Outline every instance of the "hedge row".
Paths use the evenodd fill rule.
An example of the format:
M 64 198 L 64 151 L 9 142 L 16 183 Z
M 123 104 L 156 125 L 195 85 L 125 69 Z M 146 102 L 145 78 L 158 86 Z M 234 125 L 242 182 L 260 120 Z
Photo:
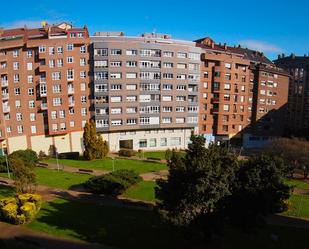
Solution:
M 120 195 L 125 192 L 128 188 L 135 184 L 136 184 L 142 180 L 142 179 L 138 174 L 131 170 L 127 170 L 123 169 L 125 170 L 118 170 L 105 175 L 97 176 L 90 178 L 85 184 L 85 188 L 91 192 L 98 194 L 103 194 L 108 196 L 112 196 L 114 197 Z

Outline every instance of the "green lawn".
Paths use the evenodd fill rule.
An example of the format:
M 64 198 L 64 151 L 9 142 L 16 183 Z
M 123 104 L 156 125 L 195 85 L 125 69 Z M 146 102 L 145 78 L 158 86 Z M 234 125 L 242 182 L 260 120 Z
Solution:
M 297 195 L 295 194 L 290 197 L 291 206 L 288 211 L 284 213 L 284 215 L 291 216 L 307 218 L 309 218 L 309 196 L 307 195 Z
M 145 151 L 144 153 L 143 151 L 143 156 L 146 158 L 152 158 L 165 159 L 165 155 L 166 151 Z
M 75 186 L 75 185 L 79 185 L 87 181 L 91 176 L 92 175 L 67 172 L 48 169 L 42 168 L 37 168 L 36 167 L 35 172 L 37 176 L 37 180 L 38 184 L 43 185 L 45 185 L 53 188 L 68 189 L 69 189 Z M 3 173 L 0 173 L 0 176 L 5 177 L 7 177 L 7 175 Z
M 133 170 L 140 174 L 152 171 L 157 171 L 167 169 L 167 165 L 162 163 L 150 162 L 128 159 L 120 159 L 118 158 L 114 160 L 115 166 L 115 170 L 120 169 L 128 169 Z M 113 160 L 110 158 L 105 158 L 107 159 L 99 160 L 88 161 L 84 160 L 77 160 L 63 159 L 59 160 L 59 163 L 64 165 L 78 168 L 93 169 L 111 171 L 113 168 Z M 52 158 L 45 160 L 45 162 L 53 163 L 56 164 L 56 159 Z
M 291 186 L 293 186 L 300 189 L 308 189 L 309 191 L 309 182 L 306 182 L 302 180 L 292 179 L 286 179 L 286 183 Z
M 15 192 L 13 187 L 8 186 L 0 185 L 0 199 L 3 198 L 14 195 Z
M 195 248 L 192 244 L 195 240 L 188 243 L 187 238 L 191 238 L 187 234 L 182 234 L 173 227 L 167 224 L 162 223 L 157 215 L 153 211 L 148 211 L 116 207 L 112 207 L 93 204 L 88 204 L 75 201 L 57 200 L 48 203 L 44 203 L 37 219 L 33 223 L 26 225 L 31 229 L 73 239 L 79 239 L 93 242 L 97 242 L 122 248 L 133 249 L 164 249 Z M 297 228 L 288 227 L 268 226 L 262 230 L 244 233 L 234 229 L 228 229 L 224 237 L 217 242 L 210 248 L 217 249 L 254 249 L 267 248 L 276 249 L 288 249 L 292 248 L 303 249 L 308 248 L 308 230 Z M 275 234 L 278 238 L 277 242 L 271 239 Z M 205 243 L 204 246 L 199 248 L 205 248 Z
M 156 185 L 156 183 L 152 181 L 143 181 L 130 188 L 125 192 L 123 196 L 129 198 L 146 201 L 150 201 L 153 202 L 156 200 L 155 197 L 155 193 L 154 189 Z

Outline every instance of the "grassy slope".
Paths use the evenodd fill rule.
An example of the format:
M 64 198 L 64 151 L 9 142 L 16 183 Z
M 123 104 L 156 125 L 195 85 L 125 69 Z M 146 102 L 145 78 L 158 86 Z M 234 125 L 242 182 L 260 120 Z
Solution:
M 300 189 L 305 189 L 309 190 L 309 182 L 301 181 L 303 180 L 291 179 L 286 179 L 286 183 L 291 186 L 293 186 Z
M 166 164 L 160 163 L 140 161 L 141 160 L 121 159 L 115 159 L 115 169 L 131 169 L 137 172 L 138 173 L 143 173 L 153 171 L 157 171 L 162 170 L 167 168 Z M 113 160 L 109 158 L 105 158 L 107 159 L 99 160 L 88 161 L 82 160 L 77 160 L 63 159 L 59 160 L 59 163 L 64 165 L 73 167 L 91 169 L 104 170 L 111 171 L 113 168 Z M 44 161 L 46 162 L 52 163 L 56 164 L 56 159 L 51 158 L 46 160 Z

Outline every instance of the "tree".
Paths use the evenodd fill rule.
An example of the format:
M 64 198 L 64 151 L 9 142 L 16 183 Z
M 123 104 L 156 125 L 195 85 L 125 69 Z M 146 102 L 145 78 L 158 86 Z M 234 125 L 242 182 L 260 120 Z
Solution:
M 212 222 L 220 220 L 216 217 L 217 211 L 217 203 L 224 197 L 230 194 L 229 187 L 234 177 L 234 172 L 238 166 L 236 156 L 228 152 L 225 148 L 221 148 L 215 145 L 210 145 L 208 149 L 205 146 L 205 139 L 201 136 L 196 136 L 192 135 L 191 138 L 192 143 L 188 145 L 185 158 L 181 158 L 179 154 L 173 151 L 170 160 L 168 160 L 169 174 L 167 180 L 157 180 L 158 186 L 156 189 L 156 196 L 158 200 L 157 207 L 164 218 L 180 226 L 198 226 L 203 225 L 202 231 L 206 234 L 207 229 L 213 230 L 215 225 L 219 226 L 218 222 Z
M 304 177 L 305 179 L 308 178 L 309 170 L 309 141 L 302 140 L 295 138 L 289 139 L 291 138 L 280 138 L 275 140 L 268 149 L 267 147 L 267 152 L 274 156 L 281 156 L 284 161 L 286 172 L 293 176 L 295 169 L 299 169 L 303 171 Z
M 221 213 L 228 218 L 231 224 L 239 226 L 243 228 L 253 227 L 263 223 L 265 217 L 285 210 L 287 206 L 285 201 L 290 197 L 290 187 L 284 183 L 285 172 L 284 171 L 283 160 L 279 158 L 264 154 L 251 158 L 247 161 L 244 161 L 242 166 L 237 170 L 235 180 L 231 188 L 231 195 L 226 196 L 221 200 L 220 205 Z
M 35 190 L 36 182 L 36 176 L 34 170 L 34 166 L 26 163 L 21 159 L 19 158 L 10 158 L 10 165 L 12 169 L 14 184 L 18 193 L 25 193 L 32 192 Z
M 92 119 L 89 123 L 87 122 L 84 128 L 83 139 L 85 149 L 84 152 L 84 157 L 88 160 L 92 160 L 97 158 L 100 159 L 106 157 L 109 151 L 107 142 L 103 140 L 101 136 L 96 132 L 96 127 L 95 123 Z

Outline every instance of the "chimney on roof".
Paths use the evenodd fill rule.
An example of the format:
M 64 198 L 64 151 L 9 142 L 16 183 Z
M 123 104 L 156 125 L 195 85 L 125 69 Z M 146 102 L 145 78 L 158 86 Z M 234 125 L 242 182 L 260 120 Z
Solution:
M 241 48 L 241 45 L 239 43 L 238 48 Z
M 281 59 L 281 55 L 279 53 L 278 55 L 278 59 Z
M 224 50 L 227 50 L 227 45 L 228 44 L 224 43 Z

